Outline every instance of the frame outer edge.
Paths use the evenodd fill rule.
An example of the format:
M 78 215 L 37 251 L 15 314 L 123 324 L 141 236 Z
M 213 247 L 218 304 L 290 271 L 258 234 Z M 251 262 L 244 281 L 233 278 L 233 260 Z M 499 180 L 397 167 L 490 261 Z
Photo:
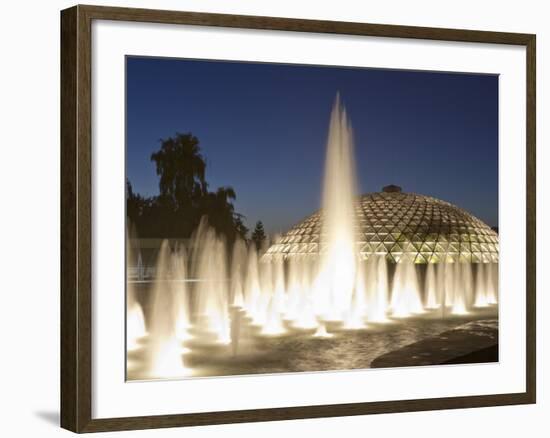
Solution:
M 77 5 L 77 90 L 77 130 L 76 134 L 77 142 L 77 244 L 77 312 L 78 324 L 77 328 L 78 346 L 77 356 L 78 382 L 78 395 L 77 413 L 78 423 L 77 432 L 84 432 L 91 422 L 92 414 L 92 381 L 93 377 L 92 358 L 92 306 L 93 302 L 92 291 L 92 190 L 92 157 L 91 70 L 92 66 L 91 27 L 92 20 L 86 9 Z
M 527 280 L 526 284 L 527 302 L 526 310 L 527 322 L 526 333 L 527 359 L 526 390 L 531 404 L 536 402 L 536 271 L 536 35 L 531 35 L 526 45 L 526 79 L 527 83 L 526 96 L 526 136 L 527 158 L 527 186 L 526 201 L 527 205 L 526 220 L 527 228 L 526 251 L 527 260 L 526 273 Z
M 78 402 L 77 341 L 77 280 L 76 263 L 77 255 L 76 240 L 76 201 L 77 197 L 76 176 L 76 136 L 77 118 L 76 109 L 77 99 L 76 95 L 77 83 L 76 79 L 77 39 L 77 7 L 61 11 L 61 49 L 60 82 L 61 98 L 60 104 L 61 138 L 61 206 L 60 243 L 61 265 L 61 303 L 60 380 L 61 384 L 60 401 L 60 422 L 62 427 L 75 432 L 77 428 L 76 409 Z
M 91 21 L 81 6 L 75 6 L 61 12 L 61 216 L 61 407 L 61 427 L 76 432 L 84 432 L 91 421 L 92 407 L 92 364 L 91 355 L 92 349 L 91 328 L 92 302 L 91 279 L 91 195 L 92 191 L 91 166 Z
M 536 81 L 535 72 L 535 35 L 480 31 L 337 22 L 283 18 L 244 16 L 79 5 L 61 12 L 61 346 L 61 426 L 74 432 L 90 432 L 283 420 L 477 407 L 536 403 L 536 316 L 535 217 L 536 213 L 535 164 L 536 153 L 535 104 Z M 92 211 L 91 60 L 91 24 L 94 19 L 182 24 L 361 35 L 522 45 L 527 47 L 527 134 L 527 342 L 527 365 L 526 392 L 521 393 L 333 405 L 296 407 L 122 418 L 92 419 L 92 259 Z
M 197 12 L 121 7 L 114 7 L 90 5 L 79 5 L 96 19 L 101 19 L 121 21 L 192 25 L 265 30 L 278 30 L 313 33 L 341 34 L 398 38 L 403 38 L 488 43 L 499 44 L 526 45 L 533 35 L 522 33 L 516 33 L 492 31 L 482 31 L 470 29 L 455 29 L 404 25 L 382 24 L 376 24 L 346 21 L 335 21 L 281 17 Z

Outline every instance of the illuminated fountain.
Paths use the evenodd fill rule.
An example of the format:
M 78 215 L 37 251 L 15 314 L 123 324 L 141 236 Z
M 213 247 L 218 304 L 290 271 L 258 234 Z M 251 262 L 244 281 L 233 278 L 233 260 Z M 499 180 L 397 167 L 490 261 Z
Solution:
M 226 344 L 230 342 L 229 293 L 228 277 L 226 267 L 226 261 L 225 241 L 221 238 L 203 221 L 199 227 L 194 238 L 195 259 L 196 265 L 193 270 L 198 281 L 196 285 L 197 316 L 202 329 L 214 336 L 216 342 Z
M 357 256 L 355 245 L 354 199 L 356 194 L 352 128 L 347 118 L 345 109 L 341 105 L 338 95 L 331 116 L 327 147 L 323 196 L 323 216 L 321 236 L 321 244 L 325 248 L 320 251 L 320 270 L 317 275 L 315 297 L 318 304 L 317 311 L 327 319 L 341 321 L 350 313 L 357 312 L 352 307 L 357 265 Z
M 149 327 L 149 363 L 152 377 L 178 377 L 185 371 L 182 355 L 185 351 L 182 342 L 186 337 L 189 321 L 187 306 L 185 302 L 187 298 L 185 291 L 185 272 L 183 268 L 186 262 L 182 253 L 178 251 L 173 253 L 166 240 L 161 245 L 156 266 L 156 278 L 152 286 L 151 298 L 152 304 Z
M 246 262 L 247 250 L 244 243 L 240 238 L 234 243 L 231 261 L 231 292 L 230 301 L 234 307 L 243 307 L 244 303 L 244 279 L 246 275 Z
M 475 291 L 475 298 L 474 307 L 488 307 L 489 303 L 487 295 L 486 283 L 485 270 L 485 264 L 480 264 L 477 268 L 476 272 L 475 281 L 476 286 Z
M 126 306 L 127 310 L 126 327 L 126 345 L 127 351 L 132 351 L 140 348 L 140 342 L 147 334 L 145 323 L 144 315 L 142 307 L 138 301 L 136 295 L 135 285 L 133 282 L 129 282 L 127 288 Z M 141 280 L 142 275 L 141 274 L 141 255 L 138 251 L 137 262 L 138 268 L 134 275 L 138 281 Z M 135 258 L 134 249 L 129 246 L 127 258 L 130 262 Z M 127 266 L 127 269 L 131 269 L 131 266 Z
M 467 314 L 471 303 L 472 278 L 471 269 L 471 264 L 467 263 L 455 263 L 455 270 L 454 298 L 452 312 L 456 315 L 462 315 Z
M 372 255 L 367 262 L 367 269 L 365 281 L 366 287 L 366 300 L 365 304 L 367 320 L 371 322 L 388 322 L 387 316 L 389 303 L 388 299 L 389 295 L 389 289 L 386 257 L 378 255 Z
M 425 285 L 426 296 L 425 305 L 426 309 L 438 309 L 441 304 L 438 299 L 437 292 L 438 289 L 435 264 L 431 263 L 427 266 L 426 279 L 426 287 Z
M 408 317 L 414 314 L 420 314 L 424 312 L 420 295 L 417 273 L 414 263 L 408 260 L 400 260 L 397 264 L 393 280 L 393 284 L 390 305 L 392 316 L 400 318 Z
M 247 313 L 252 319 L 253 323 L 260 325 L 263 320 L 265 315 L 262 314 L 261 309 L 263 300 L 260 279 L 257 253 L 254 245 L 250 245 L 248 252 L 248 261 L 246 275 L 246 281 L 244 307 Z
M 127 337 L 127 350 L 130 351 L 140 348 L 139 340 L 147 335 L 143 311 L 141 305 L 135 300 L 135 293 L 132 287 L 129 287 L 127 292 L 128 296 L 127 301 L 127 325 L 126 329 Z
M 193 376 L 194 370 L 190 365 L 193 352 L 205 349 L 220 357 L 238 357 L 253 340 L 296 336 L 317 338 L 322 341 L 359 332 L 385 329 L 383 323 L 403 324 L 409 318 L 429 318 L 464 317 L 475 311 L 487 310 L 497 303 L 498 279 L 498 257 L 495 234 L 483 223 L 448 203 L 421 195 L 405 194 L 397 186 L 388 186 L 380 193 L 358 196 L 356 190 L 352 128 L 338 96 L 331 115 L 327 144 L 322 209 L 284 235 L 271 246 L 258 250 L 254 244 L 238 239 L 230 245 L 204 219 L 185 246 L 164 240 L 157 253 L 153 280 L 145 280 L 141 253 L 137 258 L 138 270 L 128 282 L 127 297 L 127 351 L 145 349 L 147 359 L 143 376 L 150 378 Z M 427 218 L 438 218 L 438 228 L 445 219 L 451 221 L 446 234 L 432 232 Z M 146 283 L 147 299 L 138 300 L 135 288 Z M 468 232 L 468 244 L 461 241 Z M 145 319 L 143 302 L 148 303 Z M 463 247 L 472 253 L 461 254 Z
M 498 278 L 498 264 L 494 263 L 489 263 L 486 265 L 487 283 L 486 285 L 487 289 L 487 300 L 489 304 L 496 305 L 497 303 Z

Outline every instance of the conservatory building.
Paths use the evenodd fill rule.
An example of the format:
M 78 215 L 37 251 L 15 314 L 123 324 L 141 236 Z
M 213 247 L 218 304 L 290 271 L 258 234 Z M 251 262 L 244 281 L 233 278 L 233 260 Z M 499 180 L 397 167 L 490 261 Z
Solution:
M 412 193 L 404 193 L 399 186 L 390 185 L 383 188 L 381 192 L 363 194 L 355 199 L 355 243 L 357 252 L 362 260 L 366 260 L 372 255 L 384 255 L 389 262 L 397 263 L 401 260 L 408 260 L 418 264 L 435 263 L 498 263 L 499 254 L 498 241 L 498 234 L 485 223 L 468 212 L 450 203 L 433 197 Z M 270 247 L 264 257 L 268 259 L 276 258 L 315 257 L 324 251 L 322 223 L 323 211 L 319 210 L 306 218 L 283 235 Z

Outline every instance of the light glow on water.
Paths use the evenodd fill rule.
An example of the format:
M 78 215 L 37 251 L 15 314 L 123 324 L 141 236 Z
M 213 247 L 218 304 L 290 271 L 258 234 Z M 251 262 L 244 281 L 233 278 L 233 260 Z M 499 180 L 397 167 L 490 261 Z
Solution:
M 135 303 L 128 309 L 127 318 L 127 324 L 126 328 L 127 332 L 127 350 L 130 351 L 140 348 L 139 340 L 146 336 L 147 334 L 145 327 L 144 317 L 143 312 L 140 305 Z
M 172 378 L 192 375 L 192 371 L 184 366 L 182 356 L 184 352 L 179 341 L 175 336 L 173 338 L 157 343 L 155 354 L 152 359 L 151 373 L 153 377 L 160 378 Z

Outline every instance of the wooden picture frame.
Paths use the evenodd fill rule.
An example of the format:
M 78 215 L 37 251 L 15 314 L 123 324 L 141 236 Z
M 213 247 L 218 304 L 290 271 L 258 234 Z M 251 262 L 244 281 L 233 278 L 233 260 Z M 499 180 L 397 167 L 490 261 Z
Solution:
M 536 365 L 535 216 L 535 136 L 536 81 L 535 77 L 536 35 L 525 34 L 356 23 L 202 13 L 87 6 L 76 6 L 61 12 L 61 426 L 75 432 L 89 432 L 296 419 L 342 416 L 536 403 Z M 101 419 L 92 419 L 92 292 L 91 281 L 92 213 L 92 158 L 91 153 L 92 109 L 91 73 L 92 69 L 91 28 L 93 20 L 106 20 L 287 31 L 462 42 L 472 42 L 524 46 L 526 50 L 526 136 L 525 140 L 527 168 L 526 218 L 527 222 L 526 251 L 526 392 L 520 393 L 373 402 L 185 414 Z

